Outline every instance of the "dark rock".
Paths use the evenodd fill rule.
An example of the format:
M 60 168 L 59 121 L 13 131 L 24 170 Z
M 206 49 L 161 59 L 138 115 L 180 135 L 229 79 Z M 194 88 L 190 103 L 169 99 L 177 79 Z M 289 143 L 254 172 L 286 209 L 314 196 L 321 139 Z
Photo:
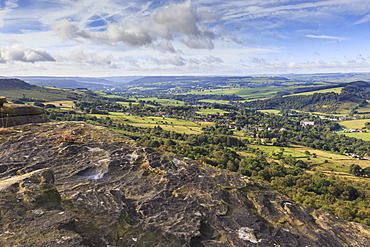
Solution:
M 6 99 L 6 97 L 2 96 L 0 96 L 0 107 L 3 107 L 3 104 L 7 102 Z
M 47 121 L 47 119 L 42 108 L 35 106 L 16 104 L 4 104 L 2 107 L 0 103 L 0 127 L 9 127 L 13 126 L 26 124 L 31 123 L 42 123 Z
M 186 158 L 162 155 L 151 149 L 137 147 L 133 141 L 103 128 L 77 122 L 61 122 L 19 126 L 10 136 L 0 136 L 0 221 L 1 227 L 0 246 L 285 246 L 370 246 L 370 228 L 364 225 L 345 221 L 325 212 L 302 206 L 262 184 L 239 174 L 204 166 Z M 59 143 L 58 138 L 72 132 L 78 140 L 72 144 Z

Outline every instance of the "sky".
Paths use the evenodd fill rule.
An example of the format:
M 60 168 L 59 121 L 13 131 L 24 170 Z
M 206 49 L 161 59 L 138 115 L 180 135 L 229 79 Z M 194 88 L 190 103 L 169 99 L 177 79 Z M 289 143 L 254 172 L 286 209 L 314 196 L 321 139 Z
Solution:
M 317 1 L 295 0 L 160 0 L 153 1 L 133 0 L 0 0 L 0 76 L 121 76 L 176 75 L 238 76 L 269 74 L 275 75 L 279 74 L 370 72 L 370 0 L 321 0 Z

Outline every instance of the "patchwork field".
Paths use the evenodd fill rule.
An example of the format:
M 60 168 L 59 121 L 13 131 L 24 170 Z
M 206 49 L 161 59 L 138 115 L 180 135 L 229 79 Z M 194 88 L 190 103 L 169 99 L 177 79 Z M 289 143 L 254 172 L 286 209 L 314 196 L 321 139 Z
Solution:
M 360 129 L 364 127 L 366 122 L 370 122 L 370 119 L 359 119 L 355 120 L 351 120 L 345 121 L 340 122 L 340 125 L 344 126 L 347 129 Z
M 293 94 L 296 95 L 311 95 L 315 93 L 323 93 L 334 92 L 340 94 L 342 89 L 344 88 L 342 87 L 336 87 L 338 88 L 334 88 L 319 90 L 307 92 Z
M 200 110 L 195 112 L 198 114 L 218 114 L 222 115 L 226 113 L 230 113 L 228 111 L 217 109 L 206 109 L 200 108 L 202 109 L 198 109 Z
M 338 175 L 343 175 L 348 176 L 349 167 L 353 164 L 356 164 L 364 168 L 370 166 L 370 161 L 366 160 L 358 160 L 344 155 L 327 152 L 306 147 L 297 145 L 293 145 L 289 147 L 284 147 L 283 155 L 286 156 L 290 155 L 295 158 L 300 159 L 310 164 L 316 168 L 324 171 Z M 281 152 L 280 148 L 275 146 L 261 145 L 251 145 L 255 148 L 258 148 L 263 151 L 267 153 L 270 158 L 274 158 L 273 153 L 277 153 Z M 310 152 L 310 155 L 306 155 L 306 151 Z M 317 154 L 315 159 L 312 154 Z
M 130 115 L 126 115 L 125 113 L 110 112 L 109 115 L 93 114 L 87 114 L 90 116 L 94 116 L 98 118 L 106 119 L 108 117 L 114 121 L 119 123 L 128 124 L 138 127 L 153 128 L 159 125 L 163 129 L 169 131 L 174 131 L 179 133 L 194 134 L 198 134 L 202 133 L 202 128 L 212 124 L 208 122 L 198 122 L 200 123 L 181 119 L 172 118 L 156 117 L 152 116 L 148 117 L 142 117 Z

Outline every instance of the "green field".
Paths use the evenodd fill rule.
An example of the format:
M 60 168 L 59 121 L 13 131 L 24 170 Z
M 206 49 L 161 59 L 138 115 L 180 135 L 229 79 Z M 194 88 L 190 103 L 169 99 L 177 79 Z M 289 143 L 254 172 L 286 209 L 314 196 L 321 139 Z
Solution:
M 211 114 L 215 115 L 218 114 L 222 115 L 226 113 L 230 113 L 228 111 L 217 109 L 205 109 L 201 108 L 203 109 L 198 109 L 200 110 L 195 112 L 198 114 L 203 114 L 208 115 L 206 114 Z
M 344 126 L 347 129 L 361 129 L 366 126 L 365 125 L 366 122 L 370 122 L 370 119 L 359 119 L 355 120 L 351 120 L 345 121 L 340 122 L 340 125 Z
M 342 133 L 346 135 L 346 136 L 353 137 L 359 139 L 361 139 L 365 141 L 370 141 L 370 133 L 364 133 L 354 132 L 352 133 Z
M 360 107 L 357 109 L 355 110 L 360 114 L 370 114 L 370 106 L 366 106 L 364 107 Z
M 347 156 L 314 149 L 298 145 L 292 145 L 288 147 L 284 147 L 284 156 L 291 155 L 295 158 L 300 159 L 310 164 L 317 169 L 323 170 L 328 173 L 333 173 L 339 175 L 348 176 L 349 168 L 352 164 L 356 164 L 362 167 L 366 167 L 370 166 L 370 162 L 367 160 L 358 160 Z M 277 153 L 281 151 L 279 147 L 274 146 L 262 145 L 251 145 L 255 148 L 258 148 L 266 153 L 271 158 L 273 158 L 272 153 Z M 308 157 L 304 152 L 309 151 L 311 155 Z M 312 153 L 316 153 L 317 157 L 313 158 Z
M 311 95 L 315 93 L 323 93 L 334 92 L 340 94 L 342 89 L 344 88 L 342 87 L 337 87 L 339 88 L 334 88 L 319 90 L 307 92 L 299 93 L 293 95 Z
M 184 102 L 179 100 L 169 99 L 162 99 L 154 97 L 150 97 L 146 98 L 139 98 L 139 100 L 141 99 L 146 101 L 150 101 L 159 103 L 163 105 L 184 105 Z
M 280 110 L 270 109 L 266 110 L 257 110 L 264 113 L 267 113 L 279 115 L 280 114 Z
M 73 101 L 50 101 L 48 102 L 47 103 L 47 104 L 51 104 L 57 106 L 57 107 L 72 108 L 74 105 Z
M 278 92 L 282 91 L 286 91 L 290 89 L 291 88 L 271 87 L 268 87 L 264 88 L 236 88 L 214 89 L 210 90 L 198 91 L 194 90 L 187 93 L 183 93 L 183 94 L 187 94 L 208 95 L 232 95 L 234 94 L 249 100 L 252 99 L 256 99 L 269 98 L 273 96 Z
M 229 101 L 224 100 L 220 100 L 206 99 L 202 99 L 204 100 L 199 100 L 199 102 L 213 103 L 220 104 L 229 104 Z
M 129 124 L 137 127 L 152 128 L 159 126 L 165 130 L 178 132 L 179 133 L 194 134 L 198 134 L 202 133 L 202 124 L 193 122 L 188 120 L 179 119 L 173 118 L 167 118 L 150 116 L 148 117 L 143 117 L 131 115 L 127 115 L 124 113 L 110 112 L 109 115 L 93 114 L 88 114 L 88 116 L 93 116 L 104 119 L 108 117 L 112 119 L 113 121 L 121 123 Z

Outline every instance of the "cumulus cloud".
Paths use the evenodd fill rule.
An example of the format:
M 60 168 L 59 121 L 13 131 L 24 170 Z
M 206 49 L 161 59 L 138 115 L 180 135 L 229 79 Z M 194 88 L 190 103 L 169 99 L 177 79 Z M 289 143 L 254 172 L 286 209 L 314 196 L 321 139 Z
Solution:
M 98 65 L 109 68 L 115 68 L 115 60 L 112 55 L 106 55 L 106 56 L 95 54 L 97 53 L 87 53 L 81 49 L 77 49 L 77 50 L 72 51 L 68 56 L 63 58 L 63 60 L 71 61 L 84 64 L 97 65 Z
M 174 55 L 176 56 L 169 57 L 157 58 L 151 58 L 151 62 L 152 62 L 157 65 L 169 65 L 180 66 L 184 66 L 186 63 L 184 58 L 180 55 Z
M 77 23 L 72 22 L 68 20 L 64 19 L 54 24 L 52 27 L 58 34 L 62 40 L 66 41 L 71 40 L 78 41 L 80 38 L 85 39 L 91 38 L 90 37 L 89 33 L 79 28 Z
M 161 42 L 157 44 L 153 44 L 152 47 L 154 49 L 160 51 L 164 53 L 166 52 L 173 53 L 181 53 L 181 51 L 175 49 L 171 43 L 166 41 L 162 41 L 164 42 Z
M 210 55 L 212 56 L 208 56 L 204 58 L 204 61 L 208 63 L 223 63 L 223 60 L 221 58 L 217 57 Z
M 169 43 L 163 43 L 163 41 L 172 41 L 177 38 L 190 48 L 204 48 L 213 49 L 214 45 L 213 42 L 217 35 L 213 32 L 202 23 L 201 15 L 197 13 L 190 0 L 180 3 L 173 3 L 157 8 L 144 19 L 136 23 L 131 21 L 123 20 L 116 23 L 112 22 L 108 23 L 104 31 L 91 31 L 85 26 L 79 26 L 79 23 L 64 19 L 57 22 L 52 26 L 53 30 L 64 40 L 68 40 L 77 41 L 86 40 L 97 43 L 122 44 L 128 47 L 140 47 L 153 45 L 153 47 L 158 47 L 166 51 L 175 52 Z
M 197 66 L 202 65 L 219 64 L 224 63 L 222 59 L 221 58 L 210 55 L 211 56 L 206 56 L 202 58 L 185 58 L 178 54 L 174 56 L 168 56 L 160 58 L 150 58 L 150 61 L 156 65 L 160 66 L 163 65 L 171 65 L 179 67 L 181 66 L 190 65 L 188 66 L 195 65 Z
M 26 62 L 30 62 L 32 63 L 37 62 L 43 62 L 50 61 L 54 62 L 55 60 L 53 56 L 45 50 L 40 48 L 31 48 L 18 44 L 14 44 L 14 45 L 6 47 L 0 47 L 0 62 L 4 63 L 9 62 L 15 61 Z

